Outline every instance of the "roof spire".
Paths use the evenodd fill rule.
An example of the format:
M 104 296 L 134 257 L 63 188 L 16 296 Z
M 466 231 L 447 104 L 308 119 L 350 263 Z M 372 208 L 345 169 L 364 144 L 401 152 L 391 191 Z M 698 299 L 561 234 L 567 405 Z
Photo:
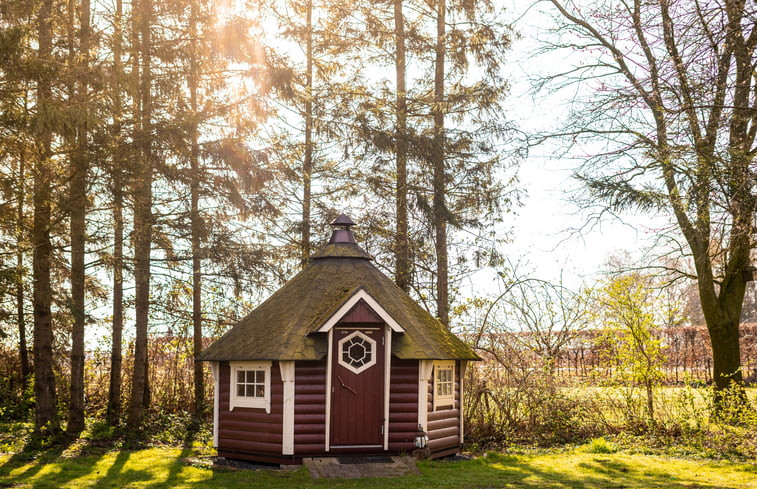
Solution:
M 357 244 L 350 227 L 356 224 L 346 215 L 342 212 L 331 224 L 331 226 L 342 228 L 340 229 L 333 229 L 329 243 L 346 243 Z

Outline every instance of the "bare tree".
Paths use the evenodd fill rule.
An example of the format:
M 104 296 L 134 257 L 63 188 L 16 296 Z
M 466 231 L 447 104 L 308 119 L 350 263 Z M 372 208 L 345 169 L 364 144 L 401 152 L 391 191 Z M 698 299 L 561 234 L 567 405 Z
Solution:
M 674 222 L 670 238 L 682 235 L 686 242 L 679 254 L 692 258 L 698 290 L 713 349 L 713 374 L 718 391 L 742 380 L 739 339 L 739 322 L 746 283 L 743 272 L 749 265 L 750 251 L 754 243 L 756 195 L 755 136 L 757 132 L 757 86 L 755 48 L 757 44 L 757 4 L 740 0 L 711 1 L 707 0 L 606 0 L 579 7 L 571 0 L 549 0 L 556 9 L 558 21 L 555 40 L 549 49 L 566 49 L 591 55 L 543 81 L 557 86 L 580 85 L 567 126 L 558 134 L 574 145 L 591 145 L 595 150 L 578 169 L 575 176 L 584 184 L 586 204 L 611 212 L 632 209 L 671 215 Z
M 544 370 L 551 375 L 555 373 L 554 369 L 564 348 L 568 346 L 586 326 L 588 322 L 588 310 L 585 302 L 587 297 L 584 293 L 571 291 L 560 283 L 552 283 L 544 281 L 535 281 L 531 282 L 519 281 L 510 294 L 503 298 L 503 310 L 499 317 L 509 318 L 508 330 L 513 333 L 512 337 L 517 343 L 531 351 L 541 360 Z

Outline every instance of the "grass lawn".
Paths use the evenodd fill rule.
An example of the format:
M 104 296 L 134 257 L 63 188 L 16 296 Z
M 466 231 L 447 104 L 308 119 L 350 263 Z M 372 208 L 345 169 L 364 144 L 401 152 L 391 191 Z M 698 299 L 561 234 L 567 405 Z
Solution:
M 390 487 L 394 489 L 447 488 L 454 489 L 477 488 L 657 488 L 706 489 L 723 488 L 757 488 L 757 464 L 697 459 L 672 458 L 667 456 L 624 453 L 588 453 L 585 448 L 557 451 L 546 451 L 515 455 L 493 454 L 467 461 L 425 461 L 418 464 L 423 475 L 394 479 L 332 480 L 313 480 L 304 467 L 293 471 L 273 470 L 216 470 L 188 463 L 187 458 L 206 457 L 211 453 L 204 448 L 153 448 L 134 450 L 85 449 L 83 454 L 76 454 L 76 446 L 64 451 L 51 451 L 36 453 L 0 454 L 0 487 L 27 488 L 245 488 L 263 489 L 270 488 L 377 488 Z

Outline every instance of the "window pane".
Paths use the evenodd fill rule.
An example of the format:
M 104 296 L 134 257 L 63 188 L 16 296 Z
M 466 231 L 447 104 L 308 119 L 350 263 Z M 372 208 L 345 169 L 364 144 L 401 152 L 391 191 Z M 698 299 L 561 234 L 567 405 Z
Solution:
M 264 383 L 265 377 L 265 372 L 261 370 L 257 370 L 259 371 L 255 371 L 255 383 L 262 384 Z
M 246 397 L 254 397 L 254 385 L 246 385 Z
M 255 397 L 262 398 L 266 397 L 265 396 L 265 390 L 264 385 L 257 385 L 255 391 Z
M 237 387 L 237 397 L 244 397 L 245 395 L 245 388 L 244 384 L 238 384 Z
M 241 370 L 237 371 L 237 382 L 240 383 L 244 383 L 245 381 L 245 371 Z

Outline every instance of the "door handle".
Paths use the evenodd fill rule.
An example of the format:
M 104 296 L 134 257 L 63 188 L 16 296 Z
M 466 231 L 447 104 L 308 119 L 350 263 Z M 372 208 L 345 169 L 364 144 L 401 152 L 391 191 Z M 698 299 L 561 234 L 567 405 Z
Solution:
M 357 391 L 350 387 L 346 385 L 343 381 L 340 376 L 337 375 L 337 378 L 342 387 L 348 390 L 354 394 L 357 395 Z

